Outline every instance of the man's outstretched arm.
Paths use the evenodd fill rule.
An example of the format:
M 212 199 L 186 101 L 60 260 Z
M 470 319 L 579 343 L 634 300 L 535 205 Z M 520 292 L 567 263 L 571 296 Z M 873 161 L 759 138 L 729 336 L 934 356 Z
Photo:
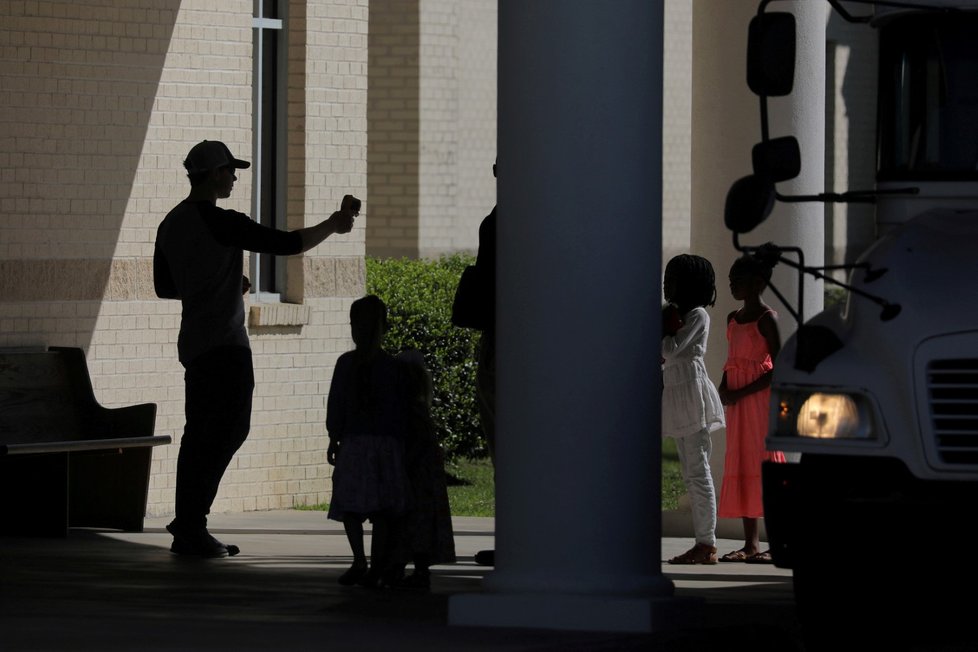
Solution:
M 316 225 L 296 230 L 302 241 L 302 253 L 310 250 L 332 235 L 349 233 L 352 229 L 355 217 L 359 214 L 359 206 L 360 202 L 351 195 L 346 195 L 343 199 L 340 210 L 333 213 L 330 217 Z

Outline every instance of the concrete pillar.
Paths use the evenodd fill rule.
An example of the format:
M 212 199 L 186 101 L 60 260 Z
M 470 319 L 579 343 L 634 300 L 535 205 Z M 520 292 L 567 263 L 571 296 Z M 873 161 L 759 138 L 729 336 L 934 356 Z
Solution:
M 778 191 L 786 195 L 811 195 L 825 191 L 826 27 L 830 8 L 828 3 L 794 0 L 782 5 L 796 17 L 797 45 L 794 91 L 789 96 L 769 100 L 771 137 L 794 135 L 799 141 L 802 161 L 801 172 L 797 178 L 778 184 Z M 779 203 L 769 218 L 748 241 L 753 244 L 769 241 L 797 246 L 803 250 L 806 266 L 820 266 L 824 264 L 825 238 L 825 204 L 819 202 Z M 808 320 L 823 308 L 824 283 L 805 276 L 803 316 Z M 794 270 L 781 266 L 776 271 L 774 281 L 782 292 L 795 303 L 797 295 L 798 277 Z M 781 310 L 781 331 L 783 339 L 795 331 L 797 326 L 787 312 Z
M 712 260 L 717 276 L 718 300 L 711 312 L 712 324 L 707 354 L 707 365 L 714 382 L 719 382 L 727 352 L 725 317 L 740 305 L 731 298 L 727 279 L 730 266 L 738 255 L 722 220 L 727 191 L 735 180 L 752 172 L 751 149 L 761 138 L 759 100 L 746 85 L 746 60 L 748 25 L 757 10 L 757 0 L 695 0 L 693 23 L 693 87 L 691 251 Z M 782 194 L 815 194 L 824 191 L 825 93 L 825 33 L 828 3 L 799 0 L 770 4 L 770 11 L 789 11 L 795 14 L 798 35 L 794 90 L 789 97 L 769 99 L 770 137 L 793 135 L 799 140 L 802 158 L 801 176 L 777 186 Z M 766 222 L 741 239 L 742 244 L 753 245 L 769 242 L 802 247 L 807 265 L 821 265 L 824 258 L 824 205 L 820 203 L 778 203 Z M 797 272 L 782 265 L 775 269 L 773 283 L 795 308 L 797 297 Z M 822 308 L 823 284 L 806 278 L 804 316 L 809 318 Z M 770 291 L 763 297 L 778 313 L 782 341 L 797 329 L 794 319 Z M 722 482 L 725 438 L 720 430 L 714 434 L 713 470 L 718 492 Z M 721 535 L 731 533 L 730 524 L 720 523 Z
M 618 631 L 651 631 L 673 617 L 670 581 L 661 574 L 659 343 L 660 339 L 659 275 L 661 256 L 662 3 L 643 0 L 623 0 L 610 5 L 589 0 L 502 1 L 499 6 L 498 357 L 496 569 L 484 579 L 484 593 L 454 597 L 450 604 L 450 624 Z

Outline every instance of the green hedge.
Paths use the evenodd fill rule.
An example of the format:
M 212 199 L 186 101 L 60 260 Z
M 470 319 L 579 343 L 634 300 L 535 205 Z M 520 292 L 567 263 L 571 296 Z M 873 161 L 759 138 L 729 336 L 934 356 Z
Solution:
M 452 301 L 462 270 L 475 260 L 471 255 L 456 254 L 436 260 L 382 259 L 368 257 L 366 261 L 367 293 L 379 296 L 388 306 L 390 329 L 385 340 L 385 348 L 393 353 L 412 348 L 421 350 L 434 381 L 433 419 L 448 462 L 461 458 L 482 458 L 488 454 L 480 428 L 475 392 L 476 359 L 479 331 L 454 327 L 450 321 Z
M 824 291 L 824 303 L 823 308 L 826 310 L 833 307 L 843 308 L 848 298 L 848 292 L 843 288 L 826 284 L 826 287 Z

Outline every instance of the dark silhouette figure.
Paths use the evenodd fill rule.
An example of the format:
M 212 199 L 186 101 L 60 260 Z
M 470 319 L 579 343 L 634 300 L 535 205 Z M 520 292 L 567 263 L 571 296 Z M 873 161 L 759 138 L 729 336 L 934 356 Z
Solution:
M 262 227 L 240 212 L 219 208 L 216 201 L 230 197 L 238 170 L 250 167 L 249 163 L 235 158 L 222 141 L 202 141 L 191 149 L 184 163 L 191 185 L 189 196 L 170 211 L 159 226 L 154 252 L 154 279 L 157 296 L 183 302 L 178 347 L 179 360 L 185 368 L 185 427 L 178 456 L 174 520 L 166 527 L 174 537 L 171 552 L 183 555 L 222 557 L 238 553 L 238 547 L 218 542 L 207 530 L 207 517 L 226 468 L 250 431 L 254 375 L 242 294 L 249 285 L 243 275 L 243 250 L 287 256 L 307 251 L 334 233 L 350 232 L 360 201 L 345 195 L 341 209 L 317 225 L 289 232 Z
M 491 460 L 495 465 L 495 431 L 496 327 L 495 319 L 496 297 L 496 233 L 497 209 L 495 205 L 489 215 L 483 219 L 479 231 L 479 248 L 476 263 L 476 267 L 483 284 L 483 293 L 481 300 L 485 307 L 484 311 L 486 316 L 481 335 L 476 381 L 477 385 L 477 396 L 480 413 L 480 421 L 486 440 Z M 494 177 L 497 168 L 494 163 L 493 168 Z
M 717 564 L 716 534 L 716 498 L 710 466 L 712 447 L 711 432 L 724 426 L 724 410 L 716 388 L 708 376 L 705 361 L 711 319 L 705 308 L 714 304 L 716 298 L 715 275 L 710 261 L 698 256 L 683 254 L 671 259 L 665 269 L 663 291 L 667 304 L 663 312 L 662 356 L 663 366 L 662 435 L 674 438 L 684 480 L 691 503 L 695 538 L 694 547 L 668 561 L 672 564 Z
M 404 450 L 408 412 L 402 366 L 381 347 L 387 328 L 387 309 L 380 298 L 370 295 L 353 302 L 350 312 L 351 328 L 356 350 L 342 354 L 337 361 L 328 397 L 326 424 L 330 441 L 327 452 L 327 461 L 334 466 L 333 489 L 328 518 L 342 522 L 353 553 L 353 564 L 339 579 L 340 584 L 373 587 L 391 585 L 399 579 L 403 566 L 398 565 L 399 527 L 407 509 L 410 489 L 406 472 Z M 368 519 L 372 522 L 372 541 L 369 568 L 364 548 L 363 522 Z
M 495 315 L 496 299 L 495 294 L 496 272 L 496 231 L 497 209 L 495 206 L 488 216 L 483 219 L 479 229 L 479 246 L 475 265 L 465 270 L 456 294 L 452 318 L 456 326 L 474 328 L 481 331 L 476 378 L 476 395 L 482 429 L 493 465 L 495 465 L 495 358 L 496 330 Z M 475 559 L 479 565 L 494 565 L 494 549 L 478 552 Z M 493 176 L 497 177 L 497 164 L 493 163 Z
M 397 583 L 399 588 L 430 589 L 430 565 L 453 563 L 456 559 L 443 453 L 436 436 L 431 414 L 433 391 L 432 380 L 421 353 L 416 350 L 407 350 L 397 355 L 397 360 L 402 364 L 408 408 L 408 424 L 406 444 L 406 462 L 411 494 L 410 506 L 404 520 L 402 555 L 402 564 L 413 562 L 414 572 Z
M 766 451 L 764 442 L 768 425 L 770 387 L 774 361 L 781 347 L 776 313 L 762 300 L 761 295 L 771 278 L 774 263 L 748 254 L 734 261 L 729 274 L 730 288 L 733 298 L 743 302 L 743 306 L 727 316 L 728 355 L 719 389 L 721 400 L 726 407 L 727 443 L 723 481 L 720 496 L 718 514 L 724 518 L 742 518 L 745 534 L 745 547 L 723 555 L 719 560 L 727 562 L 772 563 L 770 551 L 760 551 L 758 519 L 763 515 L 761 469 L 763 461 L 785 462 L 783 453 Z

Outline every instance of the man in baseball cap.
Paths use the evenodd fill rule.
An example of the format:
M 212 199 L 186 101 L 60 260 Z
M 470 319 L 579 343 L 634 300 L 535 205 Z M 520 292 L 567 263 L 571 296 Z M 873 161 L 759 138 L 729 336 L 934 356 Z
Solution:
M 154 279 L 157 296 L 182 301 L 181 323 L 177 346 L 179 360 L 185 369 L 185 423 L 177 464 L 174 519 L 166 528 L 174 537 L 171 550 L 175 554 L 202 557 L 227 557 L 238 553 L 238 547 L 218 541 L 207 531 L 207 517 L 225 470 L 250 431 L 254 374 L 243 303 L 243 251 L 289 256 L 310 250 L 331 235 L 350 233 L 361 202 L 351 195 L 344 196 L 340 209 L 318 224 L 290 232 L 262 226 L 243 213 L 218 207 L 216 201 L 230 196 L 237 178 L 234 171 L 250 167 L 249 163 L 234 157 L 224 142 L 205 140 L 192 147 L 184 162 L 191 186 L 190 195 L 169 212 L 159 226 L 154 253 Z
M 189 174 L 196 174 L 210 171 L 221 167 L 230 166 L 236 169 L 246 169 L 250 167 L 250 163 L 234 157 L 226 144 L 220 141 L 204 140 L 193 147 L 184 162 L 184 166 Z

